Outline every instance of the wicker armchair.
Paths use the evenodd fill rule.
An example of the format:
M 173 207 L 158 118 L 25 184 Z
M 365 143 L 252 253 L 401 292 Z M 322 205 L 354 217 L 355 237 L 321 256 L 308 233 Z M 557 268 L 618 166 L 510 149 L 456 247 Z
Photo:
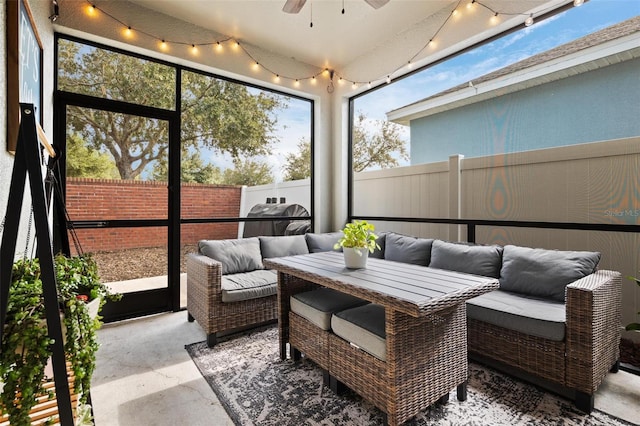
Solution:
M 588 413 L 593 409 L 595 392 L 607 373 L 618 370 L 621 315 L 621 273 L 612 271 L 600 270 L 568 285 L 566 291 L 566 338 L 561 343 L 525 334 L 469 318 L 468 323 L 468 350 L 471 357 L 498 367 L 512 374 L 543 385 L 550 385 L 553 390 L 575 400 L 576 407 Z
M 207 256 L 200 254 L 190 253 L 186 258 L 187 277 L 187 309 L 189 322 L 196 320 L 206 333 L 208 346 L 214 346 L 217 341 L 217 333 L 264 322 L 277 320 L 277 296 L 275 295 L 234 302 L 222 302 L 222 295 L 221 281 L 222 273 L 222 263 Z

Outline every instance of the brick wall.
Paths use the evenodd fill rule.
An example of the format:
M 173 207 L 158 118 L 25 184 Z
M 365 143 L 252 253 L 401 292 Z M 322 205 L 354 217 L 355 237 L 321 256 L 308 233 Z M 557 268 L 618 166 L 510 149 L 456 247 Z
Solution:
M 68 178 L 66 205 L 71 220 L 125 220 L 168 219 L 168 191 L 166 182 L 72 178 Z M 211 185 L 186 183 L 181 185 L 181 218 L 192 218 L 235 217 L 239 216 L 240 206 L 241 186 Z M 168 228 L 164 227 L 144 227 L 142 228 L 121 228 L 79 229 L 76 233 L 84 252 L 110 251 L 131 248 L 166 246 Z M 237 238 L 237 223 L 219 223 L 217 224 L 190 224 L 181 226 L 181 245 L 193 244 L 202 239 Z

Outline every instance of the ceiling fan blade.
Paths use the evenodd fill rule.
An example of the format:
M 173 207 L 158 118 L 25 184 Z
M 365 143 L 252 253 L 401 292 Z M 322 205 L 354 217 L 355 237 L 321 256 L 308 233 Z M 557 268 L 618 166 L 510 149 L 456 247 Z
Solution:
M 385 5 L 390 1 L 388 0 L 365 0 L 369 5 L 375 9 L 379 9 L 381 7 Z
M 295 14 L 299 13 L 302 8 L 305 4 L 307 0 L 287 0 L 282 10 L 287 13 Z

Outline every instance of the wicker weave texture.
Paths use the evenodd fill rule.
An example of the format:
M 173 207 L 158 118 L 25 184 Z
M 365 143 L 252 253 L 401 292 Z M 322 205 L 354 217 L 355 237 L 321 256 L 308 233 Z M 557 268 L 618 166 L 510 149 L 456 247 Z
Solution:
M 276 295 L 242 301 L 226 303 L 222 302 L 221 273 L 222 267 L 221 263 L 204 255 L 191 253 L 187 255 L 186 263 L 187 267 L 187 310 L 200 325 L 207 335 L 236 328 L 260 323 L 277 319 L 277 299 Z
M 593 394 L 613 365 L 619 358 L 621 311 L 621 294 L 622 280 L 620 272 L 601 270 L 573 283 L 567 287 L 567 368 L 566 381 L 568 387 L 589 394 Z
M 541 338 L 494 325 L 473 319 L 468 319 L 468 340 L 469 350 L 472 355 L 476 354 L 482 357 L 487 357 L 561 385 L 565 385 L 565 343 Z
M 387 361 L 385 362 L 351 345 L 344 340 L 332 334 L 329 339 L 330 345 L 330 374 L 388 414 L 388 424 L 395 425 L 403 423 L 431 405 L 467 379 L 466 312 L 464 303 L 452 308 L 436 312 L 425 317 L 417 318 L 387 308 L 386 313 L 386 327 Z
M 289 341 L 290 326 L 289 322 L 290 302 L 290 297 L 301 292 L 310 291 L 319 288 L 320 286 L 300 278 L 279 272 L 278 277 L 277 307 L 280 349 L 280 356 L 282 360 L 286 359 L 286 345 Z M 297 349 L 302 350 L 302 348 Z
M 305 354 L 305 356 L 311 359 L 323 369 L 329 370 L 329 337 L 331 333 L 320 328 L 306 319 L 290 311 L 289 316 L 289 341 L 290 345 Z

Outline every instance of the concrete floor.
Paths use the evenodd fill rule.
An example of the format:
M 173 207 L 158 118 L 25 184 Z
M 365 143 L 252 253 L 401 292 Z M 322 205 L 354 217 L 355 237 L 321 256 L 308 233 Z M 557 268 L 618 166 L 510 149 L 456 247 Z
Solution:
M 199 372 L 184 349 L 184 345 L 205 340 L 205 334 L 197 323 L 188 323 L 186 311 L 163 314 L 105 325 L 98 333 L 100 347 L 97 358 L 97 366 L 94 376 L 91 390 L 96 426 L 123 425 L 187 425 L 191 426 L 206 425 L 224 426 L 233 424 L 211 389 Z M 622 371 L 616 374 L 609 374 L 596 395 L 595 404 L 597 409 L 640 425 L 640 377 Z

